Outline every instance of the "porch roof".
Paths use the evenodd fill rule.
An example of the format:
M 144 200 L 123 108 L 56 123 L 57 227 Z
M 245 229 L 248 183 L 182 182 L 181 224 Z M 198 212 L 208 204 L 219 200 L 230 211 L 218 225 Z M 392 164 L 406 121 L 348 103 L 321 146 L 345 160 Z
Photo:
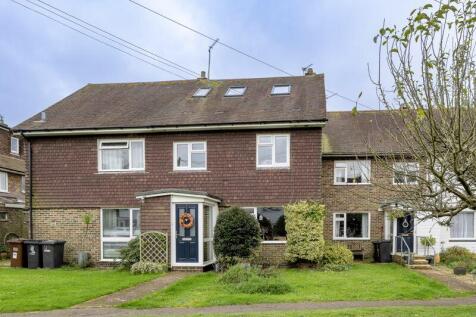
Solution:
M 185 196 L 208 199 L 219 203 L 223 200 L 216 196 L 210 194 L 204 191 L 194 191 L 185 189 L 173 188 L 166 188 L 168 189 L 152 190 L 153 191 L 140 192 L 136 194 L 136 199 L 142 199 L 155 197 L 168 196 L 174 195 Z

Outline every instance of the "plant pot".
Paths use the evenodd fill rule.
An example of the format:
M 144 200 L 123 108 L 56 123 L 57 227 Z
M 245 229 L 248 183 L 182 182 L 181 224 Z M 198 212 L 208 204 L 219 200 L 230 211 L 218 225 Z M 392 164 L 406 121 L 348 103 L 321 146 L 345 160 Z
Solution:
M 457 275 L 466 275 L 467 271 L 466 267 L 455 267 L 453 270 L 454 274 Z
M 434 263 L 435 265 L 440 263 L 440 256 L 439 254 L 435 254 L 434 257 Z
M 78 266 L 81 268 L 85 268 L 89 266 L 89 262 L 90 256 L 89 252 L 83 251 L 79 251 L 78 254 Z

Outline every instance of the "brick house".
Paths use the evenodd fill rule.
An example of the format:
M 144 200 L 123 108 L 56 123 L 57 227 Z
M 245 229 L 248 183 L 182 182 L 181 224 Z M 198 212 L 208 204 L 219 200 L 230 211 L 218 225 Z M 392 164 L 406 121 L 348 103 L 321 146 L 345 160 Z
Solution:
M 23 146 L 21 138 L 13 136 L 12 130 L 0 119 L 0 245 L 5 245 L 6 241 L 11 238 L 20 237 L 26 237 L 28 232 L 28 216 L 25 210 L 25 164 L 23 152 Z
M 32 232 L 33 238 L 66 239 L 66 259 L 71 262 L 80 248 L 88 249 L 96 263 L 107 264 L 119 258 L 118 250 L 140 232 L 160 230 L 169 236 L 170 264 L 175 269 L 201 269 L 214 261 L 212 233 L 218 210 L 234 205 L 243 207 L 260 220 L 264 219 L 262 255 L 270 261 L 280 261 L 285 239 L 282 233 L 273 233 L 273 228 L 283 214 L 283 206 L 290 202 L 305 199 L 321 200 L 321 133 L 326 121 L 326 107 L 324 76 L 310 72 L 307 76 L 209 81 L 204 79 L 149 83 L 88 85 L 14 128 L 25 137 L 31 149 L 31 156 Z M 90 235 L 85 239 L 81 216 L 90 212 L 94 219 Z M 188 229 L 180 222 L 192 215 L 194 225 Z

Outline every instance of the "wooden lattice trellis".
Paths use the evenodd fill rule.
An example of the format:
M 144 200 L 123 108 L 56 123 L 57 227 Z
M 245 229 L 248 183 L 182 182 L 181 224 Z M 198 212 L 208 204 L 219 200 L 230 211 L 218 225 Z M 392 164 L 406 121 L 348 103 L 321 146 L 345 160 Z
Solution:
M 168 239 L 167 234 L 157 231 L 152 231 L 140 234 L 140 261 L 152 262 L 164 264 L 168 264 Z

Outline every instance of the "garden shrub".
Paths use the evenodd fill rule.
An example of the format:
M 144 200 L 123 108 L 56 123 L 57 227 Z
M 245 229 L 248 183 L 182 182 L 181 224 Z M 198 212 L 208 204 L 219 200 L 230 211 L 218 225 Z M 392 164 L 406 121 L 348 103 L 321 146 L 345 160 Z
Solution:
M 353 255 L 351 251 L 345 246 L 340 244 L 325 244 L 324 251 L 321 260 L 321 264 L 328 267 L 337 266 L 339 265 L 348 266 L 353 263 Z
M 130 270 L 133 264 L 134 264 L 140 261 L 140 242 L 139 238 L 134 238 L 133 240 L 129 241 L 128 245 L 120 250 L 121 257 L 121 261 L 119 267 L 121 269 Z
M 133 274 L 142 274 L 159 273 L 167 271 L 167 266 L 164 264 L 156 263 L 154 262 L 140 261 L 135 263 L 131 265 L 130 272 Z
M 220 282 L 226 284 L 235 284 L 248 281 L 251 277 L 257 275 L 255 270 L 250 266 L 249 266 L 242 264 L 238 264 L 229 268 L 219 279 Z
M 454 246 L 446 249 L 440 253 L 440 258 L 442 263 L 447 264 L 447 265 L 454 262 L 458 262 L 462 261 L 471 260 L 474 256 L 472 252 L 464 247 Z
M 319 262 L 322 256 L 324 247 L 323 227 L 324 219 L 326 213 L 324 204 L 314 201 L 299 201 L 301 202 L 292 203 L 285 206 L 285 218 L 286 220 L 285 229 L 287 233 L 287 241 L 285 255 L 286 260 L 290 262 L 310 262 L 315 263 Z
M 260 229 L 258 223 L 254 217 L 239 207 L 231 207 L 222 212 L 218 215 L 215 227 L 214 240 L 214 248 L 215 252 L 218 257 L 233 257 L 248 258 L 259 245 L 260 241 Z

